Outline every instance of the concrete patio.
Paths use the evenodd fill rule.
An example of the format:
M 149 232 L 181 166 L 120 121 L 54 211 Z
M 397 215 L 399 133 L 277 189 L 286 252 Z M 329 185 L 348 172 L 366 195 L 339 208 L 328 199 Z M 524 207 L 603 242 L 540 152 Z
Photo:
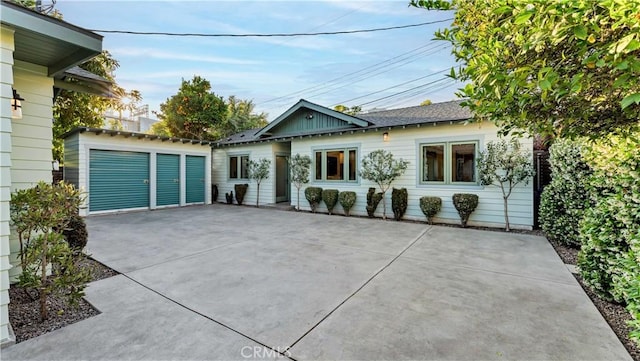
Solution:
M 288 358 L 299 360 L 534 360 L 631 360 L 629 355 L 545 238 L 515 233 L 493 232 L 411 223 L 220 205 L 213 205 L 88 217 L 90 236 L 88 250 L 95 258 L 123 274 L 93 283 L 87 288 L 87 300 L 103 313 L 97 316 L 2 350 L 3 360 L 69 360 L 88 359 L 131 360 L 253 359 Z

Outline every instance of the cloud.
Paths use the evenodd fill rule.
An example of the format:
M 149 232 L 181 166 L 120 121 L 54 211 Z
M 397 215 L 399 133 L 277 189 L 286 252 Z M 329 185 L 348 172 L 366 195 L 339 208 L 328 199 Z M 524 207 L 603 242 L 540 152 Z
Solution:
M 171 60 L 214 63 L 240 65 L 251 65 L 262 64 L 259 61 L 243 59 L 205 55 L 197 54 L 199 55 L 188 54 L 181 52 L 172 52 L 149 48 L 120 47 L 122 48 L 114 48 L 109 51 L 116 57 L 123 56 L 140 57 L 160 59 Z

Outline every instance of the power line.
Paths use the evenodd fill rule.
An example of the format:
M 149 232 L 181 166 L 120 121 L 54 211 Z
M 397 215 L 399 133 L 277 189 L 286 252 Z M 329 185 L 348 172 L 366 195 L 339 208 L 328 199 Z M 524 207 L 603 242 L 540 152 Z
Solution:
M 137 31 L 115 30 L 93 29 L 89 29 L 90 31 L 102 33 L 109 33 L 135 35 L 152 35 L 167 36 L 190 37 L 286 37 L 309 36 L 332 35 L 352 34 L 385 31 L 417 27 L 452 21 L 454 18 L 448 18 L 446 19 L 407 25 L 367 29 L 353 30 L 326 32 L 289 33 L 258 33 L 236 34 L 197 33 L 184 33 L 162 32 L 149 32 Z
M 388 108 L 392 108 L 406 104 L 413 101 L 415 99 L 420 99 L 424 100 L 425 96 L 442 90 L 452 86 L 457 82 L 451 78 L 450 80 L 443 83 L 435 87 L 427 89 L 419 89 L 410 94 L 405 94 L 401 101 L 397 101 L 390 103 L 384 103 L 378 106 L 380 106 Z
M 321 83 L 280 96 L 261 102 L 261 104 L 270 103 L 275 101 L 284 100 L 301 93 L 304 93 L 306 97 L 309 91 L 315 92 L 349 80 L 351 85 L 354 80 L 383 68 L 425 53 L 437 49 L 439 52 L 444 47 L 448 46 L 448 44 L 437 44 L 429 43 L 393 57 L 374 64 L 353 72 L 341 75 Z M 428 47 L 431 47 L 416 53 L 414 52 Z
M 345 104 L 349 102 L 367 97 L 376 94 L 392 89 L 420 80 L 439 74 L 447 71 L 450 69 L 443 69 L 427 75 L 411 80 L 389 87 L 376 91 L 360 96 L 353 98 L 334 104 L 333 106 L 340 104 Z
M 427 83 L 396 93 L 386 96 L 367 102 L 359 104 L 359 106 L 362 106 L 370 104 L 386 99 L 390 98 L 407 93 L 411 91 L 429 86 L 443 81 L 444 80 L 448 80 L 448 78 L 440 78 L 440 79 Z

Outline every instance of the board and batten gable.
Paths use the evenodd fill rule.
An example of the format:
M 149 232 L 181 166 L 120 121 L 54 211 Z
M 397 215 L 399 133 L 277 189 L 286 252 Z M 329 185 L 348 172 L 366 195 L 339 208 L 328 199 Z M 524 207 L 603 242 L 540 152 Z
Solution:
M 357 195 L 356 205 L 350 210 L 353 215 L 366 216 L 366 194 L 370 186 L 379 191 L 376 184 L 365 180 L 358 175 L 356 182 L 334 181 L 330 180 L 320 181 L 314 179 L 314 151 L 353 148 L 357 148 L 357 170 L 361 169 L 362 158 L 374 150 L 383 149 L 392 153 L 396 159 L 401 158 L 409 162 L 406 172 L 392 183 L 392 187 L 407 189 L 409 198 L 407 211 L 403 219 L 422 221 L 427 221 L 419 206 L 419 198 L 423 196 L 437 196 L 442 198 L 442 209 L 434 219 L 434 222 L 459 224 L 459 217 L 452 203 L 452 194 L 457 193 L 471 193 L 479 195 L 479 205 L 470 218 L 468 225 L 504 227 L 503 200 L 501 190 L 494 186 L 442 184 L 424 184 L 420 182 L 420 144 L 472 141 L 478 144 L 477 153 L 485 149 L 488 142 L 498 139 L 497 134 L 498 130 L 493 123 L 442 123 L 375 131 L 348 131 L 341 134 L 296 138 L 291 142 L 291 154 L 309 155 L 312 160 L 310 183 L 301 189 L 300 203 L 302 210 L 311 210 L 304 196 L 304 188 L 314 186 L 342 191 L 354 191 Z M 512 228 L 531 229 L 533 224 L 533 185 L 530 181 L 528 185 L 517 185 L 509 199 L 509 215 Z M 386 193 L 387 217 L 393 217 L 391 206 L 391 189 Z M 520 139 L 525 148 L 531 150 L 533 145 L 532 139 Z M 297 190 L 292 186 L 291 195 L 291 204 L 297 204 Z M 383 207 L 381 202 L 374 215 L 382 217 Z M 326 206 L 322 202 L 318 208 L 318 212 L 326 212 Z M 337 204 L 333 213 L 343 213 L 341 206 Z M 383 141 L 383 132 L 388 132 L 389 140 Z
M 229 179 L 230 157 L 235 156 L 248 156 L 250 160 L 257 161 L 262 158 L 269 159 L 271 163 L 270 166 L 269 177 L 261 182 L 260 189 L 260 204 L 270 204 L 276 202 L 276 156 L 281 155 L 289 155 L 290 149 L 288 143 L 264 142 L 218 148 L 213 148 L 212 153 L 212 183 L 218 187 L 218 202 L 225 202 L 225 194 L 234 191 L 234 205 L 235 203 L 235 192 L 234 188 L 235 184 L 249 184 L 243 203 L 247 205 L 255 205 L 257 200 L 257 186 L 255 181 L 245 178 Z
M 158 154 L 174 154 L 180 156 L 180 206 L 187 205 L 186 186 L 186 156 L 200 156 L 205 158 L 204 183 L 205 187 L 204 204 L 211 204 L 211 193 L 210 189 L 211 179 L 211 149 L 208 145 L 177 141 L 159 139 L 154 136 L 146 137 L 143 133 L 133 136 L 126 132 L 120 135 L 103 133 L 97 134 L 91 131 L 81 132 L 77 131 L 65 137 L 64 179 L 88 194 L 91 192 L 90 186 L 90 155 L 92 150 L 101 150 L 144 153 L 149 153 L 149 209 L 161 208 L 156 205 L 156 160 Z M 84 204 L 79 213 L 84 216 L 89 214 L 89 197 L 85 197 Z

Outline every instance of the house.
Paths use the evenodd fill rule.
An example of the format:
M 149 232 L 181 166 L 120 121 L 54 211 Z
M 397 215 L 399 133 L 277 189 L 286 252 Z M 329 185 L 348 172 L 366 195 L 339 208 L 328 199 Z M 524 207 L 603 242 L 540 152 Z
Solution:
M 288 158 L 296 154 L 307 155 L 311 158 L 310 181 L 300 193 L 301 210 L 310 210 L 303 191 L 306 186 L 357 192 L 357 200 L 351 211 L 352 215 L 366 216 L 366 195 L 369 187 L 377 187 L 374 183 L 362 179 L 359 174 L 362 158 L 375 149 L 386 149 L 396 157 L 409 161 L 408 170 L 391 186 L 408 189 L 409 203 L 404 219 L 423 221 L 427 220 L 419 207 L 419 198 L 423 196 L 440 196 L 443 201 L 442 209 L 435 218 L 436 223 L 459 223 L 459 217 L 451 201 L 453 193 L 473 193 L 479 196 L 479 205 L 468 221 L 469 225 L 500 227 L 504 225 L 503 201 L 500 188 L 480 185 L 476 164 L 479 153 L 489 142 L 498 138 L 498 128 L 491 122 L 471 122 L 472 114 L 457 101 L 367 113 L 350 116 L 302 99 L 264 128 L 242 132 L 218 142 L 212 150 L 212 180 L 221 194 L 233 191 L 235 184 L 249 183 L 244 204 L 256 204 L 256 185 L 247 178 L 247 161 L 265 158 L 272 160 L 270 177 L 262 182 L 260 192 L 260 204 L 284 202 L 297 205 L 297 190 L 289 182 Z M 509 200 L 509 216 L 512 228 L 532 229 L 533 223 L 533 189 L 531 183 L 515 188 Z M 532 139 L 522 139 L 525 149 L 533 149 Z M 382 217 L 382 204 L 374 215 Z M 391 191 L 387 193 L 387 205 L 391 204 Z M 337 205 L 333 213 L 341 213 L 341 207 Z M 319 211 L 327 211 L 321 203 Z M 387 213 L 393 214 L 388 206 Z
M 56 89 L 62 88 L 102 94 L 110 85 L 104 79 L 87 77 L 87 74 L 78 74 L 72 69 L 77 65 L 99 54 L 102 49 L 102 36 L 60 20 L 36 12 L 6 0 L 1 0 L 0 40 L 0 231 L 0 341 L 4 345 L 13 342 L 8 319 L 8 291 L 10 277 L 17 275 L 16 258 L 18 246 L 14 234 L 10 229 L 10 195 L 12 191 L 33 186 L 40 181 L 52 182 L 52 107 Z M 75 82 L 67 82 L 70 77 Z

